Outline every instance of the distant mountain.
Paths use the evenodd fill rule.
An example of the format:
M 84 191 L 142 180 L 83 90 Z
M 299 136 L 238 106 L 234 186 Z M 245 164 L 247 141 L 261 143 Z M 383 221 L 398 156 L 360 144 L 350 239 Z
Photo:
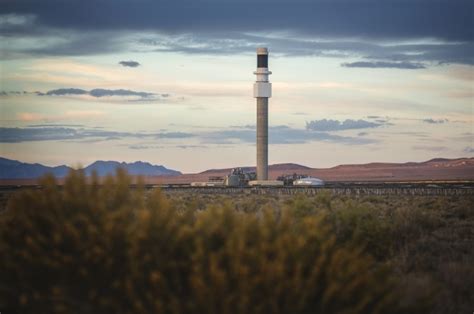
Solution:
M 100 176 L 105 176 L 110 174 L 114 174 L 117 168 L 125 168 L 130 175 L 155 176 L 173 176 L 180 175 L 181 172 L 174 170 L 168 169 L 163 166 L 159 165 L 153 165 L 147 162 L 138 161 L 133 163 L 129 163 L 113 161 L 97 161 L 84 168 L 86 175 L 91 175 L 94 170 Z
M 64 177 L 68 173 L 71 168 L 63 165 L 62 166 L 52 167 L 45 166 L 37 163 L 33 164 L 24 163 L 14 160 L 3 158 L 0 157 L 0 179 L 24 179 L 37 178 L 42 176 L 47 173 L 51 173 L 57 177 Z
M 113 161 L 96 161 L 84 169 L 86 175 L 90 175 L 95 170 L 99 176 L 104 176 L 110 174 L 114 174 L 117 168 L 124 168 L 130 175 L 157 176 L 176 176 L 181 174 L 181 172 L 169 169 L 160 165 L 155 165 L 145 162 L 138 161 L 133 163 L 129 163 Z M 65 177 L 72 168 L 65 165 L 54 167 L 45 166 L 37 163 L 33 164 L 25 163 L 0 157 L 0 179 L 34 179 L 50 173 L 59 178 Z

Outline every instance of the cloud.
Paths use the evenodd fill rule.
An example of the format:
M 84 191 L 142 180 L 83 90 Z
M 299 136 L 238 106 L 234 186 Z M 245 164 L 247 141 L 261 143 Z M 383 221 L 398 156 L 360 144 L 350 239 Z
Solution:
M 17 114 L 18 119 L 21 121 L 31 122 L 36 121 L 50 122 L 60 120 L 71 120 L 102 117 L 105 113 L 103 111 L 95 110 L 69 110 L 64 113 L 60 114 L 49 114 L 47 115 L 39 113 L 31 112 L 21 112 Z M 57 124 L 52 126 L 62 126 Z
M 53 0 L 44 0 L 40 2 L 33 0 L 5 0 L 2 5 L 2 12 L 19 16 L 32 15 L 41 26 L 52 28 L 65 28 L 84 31 L 96 30 L 107 31 L 120 30 L 153 31 L 185 33 L 193 30 L 203 32 L 216 32 L 216 24 L 223 31 L 277 30 L 294 29 L 302 33 L 321 36 L 357 37 L 394 39 L 407 38 L 437 38 L 460 41 L 471 40 L 473 36 L 471 29 L 472 13 L 474 6 L 470 0 L 435 1 L 423 0 L 406 1 L 390 0 L 383 1 L 373 0 L 341 0 L 334 3 L 323 0 L 308 1 L 296 0 L 277 0 L 271 3 L 261 0 L 252 2 L 252 11 L 248 8 L 249 2 L 234 0 L 222 2 L 198 0 L 193 2 L 177 1 L 167 3 L 165 8 L 161 2 L 147 0 L 138 2 L 122 0 L 116 1 L 70 0 L 63 4 Z M 93 4 L 94 14 L 89 14 Z
M 29 93 L 25 91 L 24 91 L 0 91 L 0 96 L 17 95 L 24 95 Z
M 2 4 L 3 19 L 8 22 L 0 30 L 0 35 L 8 38 L 12 44 L 3 49 L 7 59 L 27 54 L 40 55 L 81 55 L 127 51 L 170 51 L 186 53 L 215 54 L 252 53 L 256 45 L 267 45 L 280 54 L 292 56 L 324 56 L 357 57 L 376 62 L 389 62 L 398 64 L 398 68 L 407 68 L 404 64 L 418 64 L 428 62 L 474 64 L 474 34 L 471 30 L 474 10 L 474 3 L 469 0 L 435 1 L 423 0 L 404 1 L 394 0 L 340 0 L 335 3 L 325 0 L 276 0 L 270 4 L 264 0 L 253 1 L 251 11 L 248 1 L 232 0 L 221 2 L 203 0 L 167 2 L 165 8 L 161 2 L 148 0 L 138 2 L 123 0 L 114 1 L 70 0 L 65 3 L 59 3 L 55 0 L 20 0 L 5 0 Z M 94 14 L 90 15 L 90 9 L 93 4 Z
M 254 130 L 256 129 L 256 125 L 252 124 L 249 124 L 245 125 L 234 125 L 230 126 L 231 128 L 236 129 L 245 129 Z
M 261 45 L 271 47 L 272 55 L 293 57 L 293 56 L 334 57 L 342 58 L 355 57 L 362 57 L 370 61 L 379 62 L 385 62 L 385 66 L 398 67 L 406 67 L 427 66 L 423 63 L 432 64 L 449 63 L 474 64 L 474 43 L 468 42 L 432 42 L 428 40 L 419 39 L 412 42 L 400 43 L 395 40 L 389 46 L 382 39 L 366 39 L 358 37 L 355 41 L 342 38 L 325 36 L 313 38 L 309 35 L 289 32 L 276 32 L 274 35 L 271 31 L 258 33 L 207 33 L 201 34 L 189 33 L 178 36 L 169 36 L 165 34 L 141 35 L 138 41 L 144 51 L 175 52 L 190 54 L 208 54 L 231 55 L 241 53 L 254 53 L 254 47 Z
M 306 123 L 306 129 L 313 131 L 321 131 L 325 132 L 355 129 L 372 128 L 381 126 L 384 123 L 377 123 L 364 120 L 357 120 L 347 119 L 341 122 L 342 121 L 327 119 L 320 120 L 314 120 Z
M 33 15 L 24 15 L 10 14 L 6 14 L 4 15 L 0 15 L 0 29 L 5 29 L 9 27 L 14 27 L 27 25 L 31 25 L 35 18 Z
M 111 131 L 95 129 L 64 127 L 42 127 L 20 128 L 12 128 L 0 127 L 0 143 L 14 143 L 38 141 L 76 140 L 84 140 L 91 142 L 129 138 L 169 139 L 180 139 L 193 137 L 195 134 L 180 132 L 144 133 L 140 132 L 131 132 Z
M 469 153 L 474 153 L 474 147 L 468 146 L 469 147 L 465 147 L 464 152 Z
M 420 145 L 416 145 L 411 147 L 413 148 L 411 149 L 417 150 L 421 150 L 435 152 L 443 151 L 449 148 L 445 147 L 446 146 L 430 146 Z
M 346 63 L 342 63 L 341 66 L 351 68 L 385 68 L 408 69 L 426 69 L 425 65 L 421 64 L 422 63 L 404 62 L 397 62 L 375 61 L 371 61 L 373 62 L 365 61 L 360 61 L 358 62 Z
M 189 138 L 194 136 L 194 134 L 185 132 L 164 132 L 162 133 L 157 133 L 155 136 L 155 138 L 161 138 L 174 139 L 178 139 Z
M 131 61 L 131 60 L 129 61 L 120 61 L 119 64 L 125 67 L 134 67 L 132 68 L 140 66 L 140 63 L 136 61 Z
M 31 29 L 34 24 L 36 20 L 36 16 L 33 14 L 21 14 L 11 13 L 9 14 L 0 14 L 0 34 L 7 36 L 15 36 L 19 34 L 26 33 L 35 32 Z
M 147 133 L 141 132 L 125 132 L 82 127 L 52 126 L 33 125 L 32 127 L 22 128 L 0 128 L 0 143 L 14 143 L 38 141 L 54 141 L 95 142 L 128 139 L 132 138 L 139 139 L 146 139 L 154 141 L 167 140 L 178 140 L 195 139 L 201 143 L 196 144 L 180 143 L 175 145 L 174 147 L 185 149 L 192 148 L 208 148 L 207 144 L 230 144 L 232 145 L 249 144 L 255 145 L 255 126 L 251 125 L 238 126 L 210 131 L 194 132 L 172 132 L 168 131 Z M 313 142 L 324 142 L 339 143 L 347 145 L 363 145 L 376 143 L 376 140 L 366 138 L 334 135 L 326 132 L 319 132 L 306 129 L 302 129 L 294 128 L 283 125 L 269 127 L 269 144 L 299 144 Z M 128 144 L 129 149 L 155 149 L 161 147 L 154 144 L 144 143 Z
M 66 139 L 83 138 L 84 136 L 79 132 L 74 129 L 70 128 L 5 128 L 1 127 L 0 130 L 0 142 L 5 143 L 16 143 L 30 141 L 62 140 Z
M 273 126 L 269 127 L 269 144 L 300 144 L 318 141 L 327 142 L 340 143 L 348 145 L 362 145 L 375 143 L 377 141 L 369 139 L 335 135 L 324 132 L 316 132 L 306 129 L 298 129 L 282 125 L 283 126 Z M 204 144 L 230 144 L 247 143 L 251 144 L 255 143 L 256 134 L 255 133 L 255 126 L 249 125 L 239 127 L 235 126 L 232 130 L 226 129 L 198 134 Z
M 80 30 L 55 28 L 45 26 L 36 17 L 33 23 L 24 26 L 5 29 L 0 27 L 0 38 L 10 44 L 2 46 L 2 59 L 20 59 L 26 56 L 77 56 L 113 53 L 120 51 L 128 50 L 123 33 L 112 31 L 97 31 L 93 30 L 85 32 Z
M 174 147 L 182 149 L 189 149 L 202 148 L 200 149 L 204 148 L 208 148 L 208 146 L 204 145 L 177 145 Z
M 89 94 L 89 92 L 85 90 L 74 88 L 60 88 L 62 89 L 57 89 L 48 91 L 44 94 L 40 94 L 42 95 L 53 96 L 72 95 L 82 95 Z
M 396 134 L 403 135 L 407 135 L 411 137 L 426 138 L 430 138 L 430 137 L 429 133 L 425 132 L 415 131 L 401 131 L 403 132 L 399 132 Z
M 164 146 L 157 145 L 141 144 L 134 144 L 128 146 L 129 149 L 138 150 L 158 149 L 161 149 L 166 147 Z M 204 145 L 188 145 L 185 144 L 181 145 L 176 145 L 172 146 L 175 148 L 186 149 L 201 149 L 208 148 L 208 146 Z
M 430 118 L 425 119 L 421 120 L 425 123 L 432 124 L 441 124 L 445 123 L 449 121 L 448 119 L 437 119 L 437 120 Z
M 90 95 L 94 97 L 115 96 L 138 96 L 142 98 L 147 98 L 152 96 L 156 94 L 144 92 L 138 92 L 130 90 L 118 89 L 119 90 L 98 89 L 94 89 L 89 92 Z
M 459 141 L 466 142 L 470 144 L 472 143 L 474 136 L 474 132 L 465 132 L 454 136 L 450 136 L 449 139 L 455 141 Z
M 155 149 L 159 149 L 164 148 L 164 146 L 154 145 L 149 145 L 135 144 L 133 145 L 129 145 L 128 147 L 129 149 L 138 150 Z
M 316 141 L 323 142 L 328 142 L 339 143 L 349 145 L 363 145 L 375 143 L 376 141 L 370 139 L 358 138 L 346 136 L 342 136 L 331 134 L 324 132 L 317 132 L 311 131 L 307 129 L 296 129 L 287 127 L 285 128 L 270 128 L 269 133 L 270 139 L 270 143 L 275 144 L 292 144 L 312 142 Z
M 84 127 L 84 125 L 78 124 L 34 124 L 26 126 L 30 128 L 47 127 Z
M 231 130 L 223 129 L 221 130 L 213 131 L 201 134 L 201 142 L 205 144 L 234 144 L 242 142 L 247 143 L 255 142 L 255 130 L 245 129 L 241 129 Z
M 125 97 L 132 96 L 139 97 L 142 99 L 148 99 L 154 96 L 158 96 L 167 98 L 170 94 L 161 94 L 161 95 L 153 93 L 121 89 L 93 89 L 89 91 L 81 89 L 75 88 L 61 88 L 59 89 L 52 90 L 45 92 L 47 93 L 35 92 L 39 96 L 57 96 L 84 95 L 88 95 L 96 98 L 116 96 L 121 97 Z

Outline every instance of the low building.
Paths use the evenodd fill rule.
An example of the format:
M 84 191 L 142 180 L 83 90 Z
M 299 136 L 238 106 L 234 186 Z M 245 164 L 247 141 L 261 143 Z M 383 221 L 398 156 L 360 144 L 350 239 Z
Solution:
M 326 183 L 322 180 L 317 178 L 307 177 L 308 178 L 303 178 L 293 181 L 293 185 L 296 186 L 324 186 L 325 184 Z
M 254 181 L 249 181 L 248 184 L 250 186 L 282 186 L 284 185 L 283 181 L 273 180 L 252 180 Z

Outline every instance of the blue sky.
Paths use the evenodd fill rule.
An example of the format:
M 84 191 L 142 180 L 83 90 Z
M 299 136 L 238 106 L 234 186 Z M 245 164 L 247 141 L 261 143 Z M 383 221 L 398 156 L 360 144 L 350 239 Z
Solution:
M 272 72 L 273 96 L 270 101 L 270 163 L 293 162 L 315 167 L 327 167 L 345 163 L 421 161 L 436 157 L 474 156 L 474 5 L 472 1 L 416 0 L 256 1 L 149 1 L 5 0 L 0 9 L 0 107 L 1 118 L 0 141 L 1 155 L 8 158 L 51 165 L 86 165 L 98 159 L 126 161 L 145 160 L 185 172 L 194 172 L 212 168 L 255 165 L 255 101 L 252 97 L 253 72 L 256 66 L 255 49 L 261 45 L 270 49 L 269 67 Z

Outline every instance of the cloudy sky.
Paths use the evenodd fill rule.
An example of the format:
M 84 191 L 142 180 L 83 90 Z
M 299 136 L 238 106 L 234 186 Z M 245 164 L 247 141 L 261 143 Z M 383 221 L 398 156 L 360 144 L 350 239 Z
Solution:
M 0 9 L 0 155 L 7 158 L 50 165 L 86 165 L 96 160 L 147 161 L 185 172 L 195 172 L 213 168 L 255 165 L 255 101 L 252 97 L 253 72 L 256 66 L 255 48 L 266 45 L 270 52 L 269 67 L 272 72 L 273 96 L 270 101 L 270 163 L 294 162 L 314 167 L 327 167 L 345 163 L 425 161 L 432 158 L 474 156 L 474 2 L 459 0 L 218 0 L 175 0 L 171 1 L 131 0 L 3 0 Z

